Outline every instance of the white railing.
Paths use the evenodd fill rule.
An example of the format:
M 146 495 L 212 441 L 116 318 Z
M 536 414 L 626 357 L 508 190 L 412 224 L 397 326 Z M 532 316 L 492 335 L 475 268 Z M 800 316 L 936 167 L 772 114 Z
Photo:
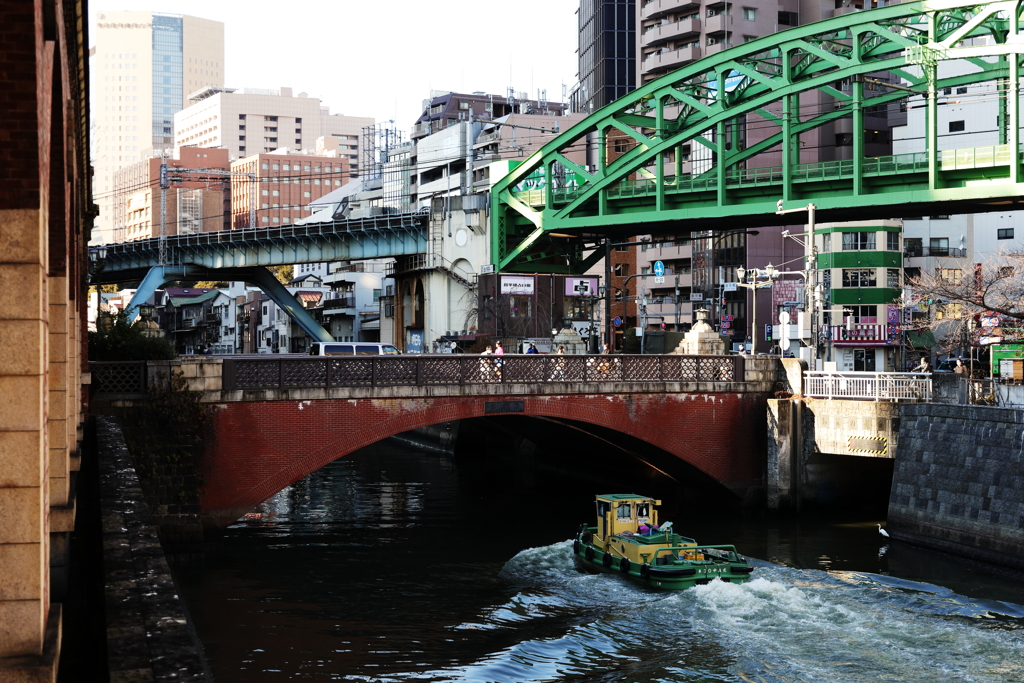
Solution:
M 804 373 L 805 383 L 804 395 L 815 398 L 838 399 L 853 399 L 883 401 L 918 401 L 927 402 L 932 400 L 932 382 L 928 373 L 897 373 L 809 371 Z

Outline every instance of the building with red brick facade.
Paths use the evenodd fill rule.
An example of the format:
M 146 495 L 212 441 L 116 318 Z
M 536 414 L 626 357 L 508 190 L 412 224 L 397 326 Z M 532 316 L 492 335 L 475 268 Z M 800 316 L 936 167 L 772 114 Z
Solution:
M 264 228 L 291 224 L 310 215 L 308 204 L 345 184 L 350 178 L 348 158 L 295 153 L 287 154 L 269 153 L 250 156 L 231 163 L 231 172 L 238 174 L 251 174 L 255 179 L 255 188 L 243 179 L 236 178 L 231 191 L 231 227 L 237 229 L 249 227 L 251 203 L 254 197 L 256 205 L 256 226 Z

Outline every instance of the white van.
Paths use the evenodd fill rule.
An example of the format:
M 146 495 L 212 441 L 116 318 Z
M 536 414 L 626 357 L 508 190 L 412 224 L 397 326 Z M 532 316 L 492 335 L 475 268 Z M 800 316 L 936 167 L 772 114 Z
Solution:
M 311 345 L 308 355 L 317 356 L 354 356 L 377 355 L 397 355 L 401 353 L 394 345 L 368 342 L 316 342 Z

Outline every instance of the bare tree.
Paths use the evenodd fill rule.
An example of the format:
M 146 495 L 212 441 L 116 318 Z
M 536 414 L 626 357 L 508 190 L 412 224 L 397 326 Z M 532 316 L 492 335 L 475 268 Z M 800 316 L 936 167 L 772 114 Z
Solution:
M 958 268 L 937 267 L 934 272 L 925 272 L 908 280 L 911 291 L 910 300 L 899 301 L 901 306 L 909 308 L 916 306 L 920 313 L 912 317 L 907 328 L 913 330 L 930 330 L 935 334 L 940 350 L 946 351 L 959 347 L 964 348 L 971 345 L 971 331 L 982 316 L 1001 317 L 1005 322 L 1024 321 L 1024 251 L 1002 252 L 974 265 L 966 272 Z M 1022 323 L 1012 327 L 1024 327 Z

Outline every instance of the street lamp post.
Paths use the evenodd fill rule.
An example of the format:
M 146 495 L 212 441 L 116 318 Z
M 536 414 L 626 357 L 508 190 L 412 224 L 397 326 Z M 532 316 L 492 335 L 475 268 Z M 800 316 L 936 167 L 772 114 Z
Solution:
M 757 290 L 763 288 L 770 287 L 778 276 L 778 272 L 770 262 L 763 270 L 757 269 L 745 269 L 741 267 L 737 268 L 736 272 L 738 280 L 737 285 L 753 290 L 752 333 L 752 351 L 755 356 L 757 353 L 757 346 L 758 338 L 756 317 L 757 305 Z M 746 283 L 742 282 L 745 276 L 750 276 L 752 282 Z M 766 279 L 762 282 L 757 279 L 763 273 Z

